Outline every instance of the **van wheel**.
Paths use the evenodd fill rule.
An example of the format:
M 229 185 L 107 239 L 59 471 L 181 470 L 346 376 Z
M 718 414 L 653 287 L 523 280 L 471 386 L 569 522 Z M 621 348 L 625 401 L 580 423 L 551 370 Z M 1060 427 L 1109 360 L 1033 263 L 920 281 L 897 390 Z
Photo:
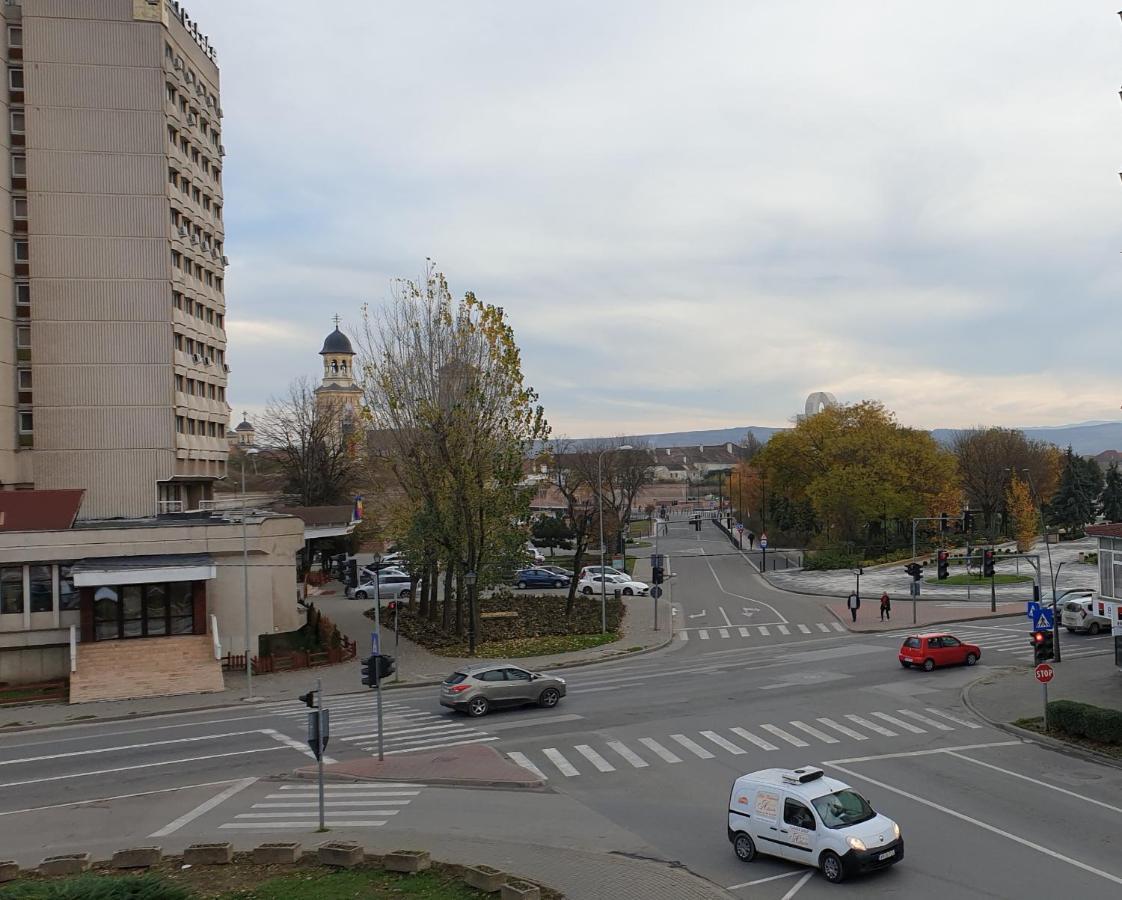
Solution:
M 844 879 L 845 875 L 844 868 L 840 859 L 837 854 L 832 851 L 825 851 L 820 858 L 820 865 L 822 873 L 826 880 L 832 883 L 839 883 Z
M 929 658 L 924 660 L 923 667 L 924 671 L 929 672 L 935 668 L 935 664 L 933 660 Z
M 973 653 L 969 653 L 966 657 L 965 662 L 967 666 L 971 666 L 975 665 L 977 661 L 977 657 Z
M 742 862 L 750 862 L 756 857 L 756 849 L 752 840 L 746 833 L 741 832 L 736 835 L 733 845 L 734 851 L 738 859 Z
M 1098 622 L 1092 622 L 1088 629 L 1088 634 L 1093 635 L 1091 636 L 1098 635 L 1100 632 L 1101 628 Z

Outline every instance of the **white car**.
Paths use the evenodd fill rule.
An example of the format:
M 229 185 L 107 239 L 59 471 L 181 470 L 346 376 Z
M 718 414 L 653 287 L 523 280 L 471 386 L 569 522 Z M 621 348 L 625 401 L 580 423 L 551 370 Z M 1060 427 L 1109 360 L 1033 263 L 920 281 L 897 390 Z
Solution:
M 734 783 L 728 805 L 727 834 L 736 855 L 742 862 L 750 862 L 759 854 L 765 854 L 820 869 L 825 879 L 836 884 L 849 875 L 888 867 L 904 859 L 904 847 L 899 826 L 891 819 L 874 811 L 867 800 L 845 783 L 825 776 L 822 769 L 807 766 L 795 770 L 767 769 L 741 776 Z
M 384 575 L 379 579 L 377 589 L 380 599 L 407 599 L 410 595 L 412 583 L 409 576 L 388 577 Z M 360 600 L 366 600 L 375 597 L 376 588 L 374 580 L 362 581 L 355 589 L 347 588 L 347 595 Z
M 609 576 L 628 577 L 627 573 L 608 566 L 586 566 L 581 569 L 578 577 L 578 581 L 584 580 L 598 575 L 602 572 L 608 574 Z
M 545 562 L 545 556 L 540 550 L 531 543 L 527 543 L 524 548 L 528 558 L 532 560 L 535 564 L 541 564 Z
M 578 581 L 578 590 L 585 595 L 590 595 L 602 592 L 602 583 L 606 585 L 605 593 L 614 593 L 617 589 L 625 596 L 637 595 L 642 596 L 647 594 L 649 588 L 647 584 L 632 580 L 628 576 L 598 575 L 591 575 Z
M 403 568 L 399 566 L 390 566 L 384 568 L 379 571 L 379 577 L 383 579 L 405 578 L 409 579 L 409 573 Z M 359 577 L 361 581 L 374 581 L 375 577 L 375 570 L 371 567 L 362 567 L 359 572 Z
M 1096 635 L 1103 631 L 1110 631 L 1112 626 L 1110 618 L 1097 615 L 1094 610 L 1096 600 L 1094 596 L 1083 596 L 1060 603 L 1061 615 L 1061 624 L 1070 632 L 1085 632 L 1091 635 Z

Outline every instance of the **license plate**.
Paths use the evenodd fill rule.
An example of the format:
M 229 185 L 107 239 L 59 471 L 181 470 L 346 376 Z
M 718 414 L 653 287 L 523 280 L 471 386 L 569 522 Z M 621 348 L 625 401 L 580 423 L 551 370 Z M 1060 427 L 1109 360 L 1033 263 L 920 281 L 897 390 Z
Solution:
M 895 855 L 895 850 L 879 854 L 878 860 L 881 861 L 891 858 Z

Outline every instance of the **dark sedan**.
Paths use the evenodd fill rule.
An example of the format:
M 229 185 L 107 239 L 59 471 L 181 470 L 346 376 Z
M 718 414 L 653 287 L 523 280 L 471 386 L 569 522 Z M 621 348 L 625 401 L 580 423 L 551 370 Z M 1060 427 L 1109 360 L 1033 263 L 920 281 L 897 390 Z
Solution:
M 523 589 L 534 587 L 543 588 L 562 588 L 568 584 L 568 580 L 551 572 L 537 568 L 528 568 L 516 572 L 513 581 L 518 588 Z

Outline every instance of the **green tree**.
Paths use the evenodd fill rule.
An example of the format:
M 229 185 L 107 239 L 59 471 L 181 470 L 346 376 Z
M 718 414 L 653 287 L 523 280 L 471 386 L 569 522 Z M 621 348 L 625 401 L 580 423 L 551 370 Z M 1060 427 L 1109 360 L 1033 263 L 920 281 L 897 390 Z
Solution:
M 1038 523 L 1037 509 L 1032 497 L 1028 483 L 1014 473 L 1010 479 L 1005 505 L 1011 517 L 1013 530 L 1019 552 L 1025 553 L 1033 549 Z
M 1108 466 L 1105 476 L 1104 488 L 1101 496 L 1102 508 L 1102 513 L 1109 522 L 1122 522 L 1122 474 L 1116 461 L 1112 461 Z
M 1093 475 L 1087 468 L 1083 459 L 1075 455 L 1070 445 L 1064 453 L 1058 488 L 1049 505 L 1049 511 L 1052 523 L 1064 526 L 1074 533 L 1081 533 L 1085 525 L 1093 520 L 1097 494 L 1092 493 L 1095 485 Z
M 572 532 L 564 517 L 559 515 L 548 515 L 537 518 L 530 527 L 534 543 L 538 546 L 549 548 L 552 556 L 556 547 L 567 549 L 571 546 Z

